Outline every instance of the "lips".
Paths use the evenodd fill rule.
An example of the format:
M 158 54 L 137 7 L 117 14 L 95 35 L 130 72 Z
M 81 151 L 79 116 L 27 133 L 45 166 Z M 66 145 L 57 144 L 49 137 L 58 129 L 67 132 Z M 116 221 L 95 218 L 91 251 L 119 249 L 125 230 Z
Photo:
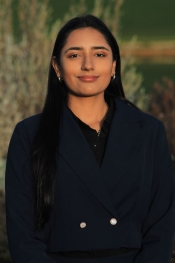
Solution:
M 92 82 L 97 80 L 98 78 L 98 76 L 86 75 L 81 76 L 77 77 L 82 81 L 87 82 Z

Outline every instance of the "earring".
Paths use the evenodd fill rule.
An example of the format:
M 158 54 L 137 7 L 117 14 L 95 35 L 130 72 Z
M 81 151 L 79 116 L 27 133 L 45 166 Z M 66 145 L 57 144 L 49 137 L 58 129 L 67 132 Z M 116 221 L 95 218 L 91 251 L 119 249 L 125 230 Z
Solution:
M 62 76 L 58 76 L 58 79 L 61 84 L 63 79 L 63 78 L 60 77 Z
M 111 79 L 112 82 L 115 78 L 115 73 Z

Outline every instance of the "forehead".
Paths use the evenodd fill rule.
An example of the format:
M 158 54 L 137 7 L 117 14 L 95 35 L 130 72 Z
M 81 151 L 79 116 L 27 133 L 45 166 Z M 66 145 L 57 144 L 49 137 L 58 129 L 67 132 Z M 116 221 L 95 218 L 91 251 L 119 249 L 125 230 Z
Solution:
M 92 46 L 102 46 L 102 45 L 107 47 L 110 49 L 111 49 L 103 34 L 101 33 L 97 30 L 89 27 L 90 28 L 84 28 L 73 30 L 68 36 L 65 44 L 63 48 L 64 49 L 70 46 L 79 46 L 83 47 Z

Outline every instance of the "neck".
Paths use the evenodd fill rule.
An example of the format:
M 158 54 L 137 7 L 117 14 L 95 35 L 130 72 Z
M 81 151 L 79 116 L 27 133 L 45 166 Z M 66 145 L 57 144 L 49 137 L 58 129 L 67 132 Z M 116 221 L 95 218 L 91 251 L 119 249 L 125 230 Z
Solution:
M 81 120 L 92 128 L 93 128 L 97 131 L 99 131 L 102 125 L 103 120 L 108 108 L 104 98 L 104 93 L 103 93 L 96 96 L 88 97 L 80 97 L 69 95 L 68 98 L 68 106 L 75 115 Z

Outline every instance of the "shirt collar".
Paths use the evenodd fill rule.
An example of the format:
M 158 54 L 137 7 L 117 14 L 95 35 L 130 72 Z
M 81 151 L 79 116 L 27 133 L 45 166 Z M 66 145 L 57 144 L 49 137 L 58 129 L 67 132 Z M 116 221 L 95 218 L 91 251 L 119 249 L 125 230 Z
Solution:
M 110 98 L 106 99 L 106 103 L 107 103 L 109 107 L 101 129 L 101 134 L 105 133 L 107 136 L 112 120 L 113 114 L 115 110 L 116 107 L 113 99 L 112 98 L 108 99 Z M 92 128 L 88 125 L 79 119 L 70 109 L 71 108 L 68 108 L 76 121 L 79 125 L 79 126 L 83 128 L 83 129 L 92 130 Z

